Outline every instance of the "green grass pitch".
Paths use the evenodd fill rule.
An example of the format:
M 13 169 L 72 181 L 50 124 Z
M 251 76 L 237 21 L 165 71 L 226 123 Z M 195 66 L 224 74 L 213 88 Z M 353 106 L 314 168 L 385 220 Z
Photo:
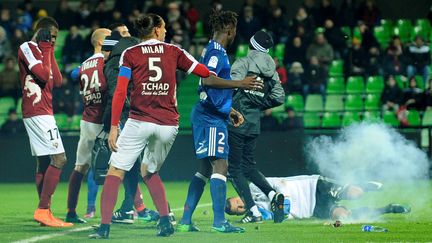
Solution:
M 401 215 L 384 215 L 380 221 L 371 224 L 388 228 L 389 232 L 385 233 L 369 233 L 361 232 L 361 226 L 364 222 L 345 224 L 337 229 L 329 225 L 330 221 L 326 221 L 314 219 L 300 220 L 292 220 L 278 224 L 269 221 L 261 224 L 245 224 L 246 234 L 223 234 L 210 232 L 212 217 L 211 200 L 208 185 L 194 216 L 194 221 L 201 228 L 201 232 L 191 233 L 175 233 L 172 237 L 166 238 L 156 237 L 155 225 L 136 222 L 132 225 L 112 225 L 109 242 L 185 242 L 190 243 L 197 242 L 202 243 L 219 242 L 252 242 L 256 243 L 275 242 L 432 242 L 432 197 L 430 189 L 430 182 L 422 182 L 413 187 L 401 182 L 388 183 L 382 192 L 371 192 L 358 202 L 365 206 L 382 206 L 391 202 L 397 202 L 412 205 L 412 213 Z M 82 228 L 99 223 L 99 207 L 95 219 L 90 220 L 87 225 L 77 225 L 72 228 L 66 228 L 57 229 L 39 226 L 32 220 L 33 212 L 37 205 L 37 197 L 34 184 L 0 184 L 0 242 L 10 242 L 22 240 L 22 242 L 95 242 L 86 236 L 93 231 L 89 229 L 83 231 Z M 168 198 L 178 221 L 182 214 L 182 207 L 187 191 L 188 182 L 168 182 L 166 185 Z M 67 183 L 60 183 L 53 198 L 52 209 L 55 216 L 64 218 L 66 210 Z M 86 185 L 83 183 L 78 208 L 79 215 L 84 215 L 86 205 Z M 143 185 L 144 200 L 148 207 L 154 208 L 146 189 Z M 232 222 L 238 221 L 240 217 L 226 216 Z M 228 189 L 228 196 L 236 195 L 231 186 Z M 354 202 L 350 201 L 342 203 L 352 207 Z M 118 205 L 123 197 L 120 191 Z M 99 196 L 97 206 L 99 206 Z

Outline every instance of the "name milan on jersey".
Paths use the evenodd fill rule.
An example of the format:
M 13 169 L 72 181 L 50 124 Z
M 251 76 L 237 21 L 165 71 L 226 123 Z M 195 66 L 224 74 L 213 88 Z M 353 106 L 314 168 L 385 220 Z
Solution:
M 177 68 L 189 73 L 191 73 L 198 63 L 191 55 L 176 46 L 153 39 L 151 39 L 129 48 L 124 51 L 120 59 L 120 66 L 126 67 L 132 71 L 132 75 L 131 79 L 134 87 L 131 93 L 131 105 L 130 118 L 138 120 L 150 122 L 162 125 L 178 125 L 178 116 L 176 94 L 176 72 Z

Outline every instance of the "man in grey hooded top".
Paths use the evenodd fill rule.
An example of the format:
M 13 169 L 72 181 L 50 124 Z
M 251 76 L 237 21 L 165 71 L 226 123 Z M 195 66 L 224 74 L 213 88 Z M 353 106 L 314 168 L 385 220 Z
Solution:
M 264 83 L 264 88 L 258 91 L 238 89 L 234 92 L 232 107 L 241 113 L 244 118 L 244 123 L 238 127 L 229 126 L 229 132 L 228 141 L 230 149 L 229 156 L 229 167 L 228 169 L 231 180 L 236 190 L 246 205 L 247 212 L 241 223 L 257 222 L 262 221 L 262 216 L 254 202 L 248 186 L 248 180 L 256 185 L 268 196 L 272 203 L 272 210 L 275 216 L 274 221 L 278 223 L 283 220 L 283 207 L 284 195 L 277 193 L 266 180 L 263 174 L 257 169 L 254 154 L 257 139 L 260 133 L 260 117 L 263 110 L 278 106 L 284 103 L 285 94 L 276 71 L 276 66 L 272 58 L 268 53 L 269 49 L 273 46 L 273 41 L 270 35 L 263 31 L 258 31 L 250 40 L 248 55 L 235 61 L 231 69 L 231 73 L 232 79 L 241 79 L 247 76 L 256 75 L 262 79 Z

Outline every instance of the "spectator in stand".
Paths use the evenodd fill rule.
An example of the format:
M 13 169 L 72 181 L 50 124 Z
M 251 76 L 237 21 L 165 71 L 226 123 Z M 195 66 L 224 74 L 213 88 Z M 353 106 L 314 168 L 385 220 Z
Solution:
M 91 13 L 89 3 L 87 0 L 83 0 L 82 2 L 81 0 L 80 6 L 78 10 L 77 21 L 78 26 L 90 27 L 91 20 L 90 19 L 90 15 Z
M 60 29 L 65 30 L 70 29 L 71 26 L 76 24 L 76 22 L 78 18 L 78 14 L 71 10 L 69 4 L 68 0 L 61 0 L 58 5 L 53 17 L 58 21 Z
M 401 104 L 407 108 L 407 109 L 411 109 L 422 110 L 423 108 L 423 91 L 419 88 L 417 87 L 417 83 L 414 75 L 410 77 L 408 83 L 409 87 L 403 90 L 402 100 Z
M 0 130 L 0 134 L 3 135 L 10 135 L 25 134 L 25 128 L 22 119 L 19 119 L 16 110 L 12 107 L 8 112 L 8 119 L 2 125 Z
M 8 36 L 12 34 L 14 29 L 13 22 L 10 15 L 10 10 L 7 8 L 2 8 L 0 12 L 0 26 L 3 27 L 6 32 Z
M 303 128 L 303 118 L 297 115 L 292 107 L 286 107 L 285 110 L 286 114 L 287 112 L 287 117 L 283 120 L 280 126 L 281 130 L 285 130 L 283 131 L 297 129 Z
M 48 16 L 48 14 L 46 10 L 44 9 L 39 9 L 39 10 L 33 22 L 32 30 L 33 29 L 35 29 L 37 22 L 41 19 Z
M 276 72 L 278 73 L 280 81 L 282 85 L 285 85 L 288 79 L 287 72 L 286 68 L 280 62 L 277 57 L 274 57 L 274 61 L 276 66 Z
M 26 11 L 25 6 L 24 4 L 19 4 L 16 11 L 16 20 L 15 27 L 16 29 L 20 29 L 24 31 L 26 34 L 32 27 L 33 19 L 30 14 L 30 13 Z
M 156 14 L 160 16 L 164 19 L 165 22 L 167 22 L 167 19 L 168 9 L 165 5 L 164 0 L 153 0 L 153 2 L 149 7 L 146 12 L 147 13 L 151 13 Z
M 182 14 L 180 10 L 179 4 L 175 2 L 171 2 L 168 6 L 167 20 L 167 34 L 166 41 L 176 45 L 183 49 L 188 50 L 190 45 L 189 33 L 190 27 L 189 23 L 185 17 Z
M 135 21 L 141 16 L 141 13 L 139 9 L 138 8 L 134 8 L 130 14 L 128 16 L 127 20 L 125 24 L 127 26 L 131 36 L 137 36 L 138 34 L 139 33 L 135 30 L 134 25 Z
M 35 20 L 37 18 L 39 10 L 40 10 L 39 8 L 34 6 L 32 0 L 25 0 L 23 4 L 24 6 L 25 11 L 29 13 L 32 19 Z
M 275 131 L 279 130 L 279 126 L 280 126 L 276 118 L 272 116 L 272 109 L 268 109 L 263 112 L 263 116 L 261 118 L 261 131 Z
M 428 81 L 427 89 L 424 92 L 424 105 L 425 109 L 431 109 L 432 107 L 432 79 L 431 77 Z
M 365 24 L 364 22 L 360 21 L 359 20 L 358 26 L 360 31 L 361 37 L 361 44 L 364 50 L 368 51 L 371 48 L 375 47 L 380 48 L 379 42 L 378 42 L 373 33 L 373 28 L 370 27 Z
M 399 75 L 404 74 L 405 69 L 404 68 L 402 60 L 403 60 L 404 56 L 403 50 L 402 43 L 399 36 L 393 36 L 388 47 L 387 48 L 383 58 L 384 74 L 387 75 Z
M 79 34 L 79 30 L 77 26 L 75 25 L 74 25 L 70 27 L 70 30 L 67 36 L 66 35 L 65 43 L 62 50 L 62 57 L 66 70 L 75 68 L 76 67 L 69 67 L 70 64 L 75 63 L 81 63 L 83 58 L 82 48 L 84 44 L 82 36 Z
M 19 78 L 19 73 L 16 69 L 17 63 L 14 57 L 10 56 L 6 57 L 4 62 L 5 64 L 3 70 L 0 71 L 0 97 L 8 96 L 12 96 L 15 100 L 16 104 L 18 100 L 21 96 L 21 90 Z
M 285 91 L 286 94 L 301 93 L 303 92 L 304 78 L 303 74 L 304 70 L 301 63 L 299 62 L 293 62 L 290 69 L 289 68 L 288 80 L 284 86 L 283 87 Z
M 240 43 L 248 43 L 250 38 L 258 31 L 262 28 L 261 20 L 255 15 L 254 8 L 250 6 L 245 6 L 243 9 L 243 15 L 239 18 L 237 26 L 237 31 Z
M 282 43 L 286 43 L 287 39 L 287 34 L 286 28 L 287 24 L 285 20 L 285 16 L 284 16 L 281 8 L 277 7 L 272 10 L 272 15 L 265 19 L 271 23 L 267 25 L 267 29 L 272 35 L 272 37 L 276 44 Z
M 304 0 L 302 4 L 300 5 L 304 8 L 308 14 L 309 15 L 313 17 L 316 14 L 317 10 L 316 4 L 315 0 Z
M 301 26 L 304 28 L 304 32 L 308 35 L 309 35 L 314 32 L 315 28 L 315 22 L 313 16 L 312 16 L 307 12 L 305 7 L 302 6 L 298 8 L 298 9 L 295 16 L 292 20 L 291 31 L 292 32 L 294 33 L 298 31 L 298 27 Z
M 311 57 L 314 56 L 318 58 L 319 64 L 322 68 L 323 67 L 326 72 L 328 71 L 328 66 L 330 63 L 334 58 L 334 52 L 332 47 L 327 41 L 323 33 L 318 32 L 315 36 L 315 42 L 310 45 L 307 50 L 306 54 L 306 58 L 310 61 Z
M 53 89 L 53 100 L 55 100 L 58 102 L 53 102 L 53 106 L 54 114 L 63 113 L 67 114 L 69 118 L 68 122 L 70 122 L 72 117 L 76 112 L 77 103 L 80 101 L 81 97 L 80 97 L 78 84 L 73 83 L 65 73 L 62 73 L 63 80 L 62 82 L 62 86 L 56 89 Z
M 394 77 L 394 76 L 390 75 L 387 80 L 386 84 L 381 95 L 380 100 L 383 112 L 389 110 L 396 111 L 394 112 L 398 111 L 400 102 L 401 102 L 402 96 L 402 91 L 400 87 L 398 86 Z
M 314 56 L 313 55 L 310 59 L 310 63 L 307 68 L 305 74 L 305 78 L 306 82 L 304 82 L 303 89 L 303 94 L 305 98 L 310 93 L 318 94 L 317 93 L 322 95 L 323 100 L 325 100 L 326 90 L 325 88 L 326 84 L 327 77 L 327 73 L 319 64 L 318 58 Z
M 375 0 L 365 0 L 359 7 L 357 13 L 357 20 L 363 21 L 368 27 L 372 27 L 380 24 L 381 15 L 381 11 L 380 10 L 376 4 Z
M 283 16 L 285 17 L 286 11 L 286 10 L 285 6 L 281 4 L 278 0 L 267 0 L 267 3 L 265 13 L 263 17 L 263 21 L 265 26 L 269 26 L 273 23 L 269 20 L 273 14 L 273 11 L 276 9 L 280 9 Z M 261 9 L 263 9 L 262 7 Z
M 341 28 L 335 26 L 335 23 L 330 19 L 326 19 L 325 22 L 324 26 L 325 28 L 324 35 L 328 42 L 333 48 L 335 53 L 335 58 L 338 59 L 344 59 L 347 53 L 346 54 L 347 49 L 346 40 L 346 34 L 342 32 Z
M 361 44 L 360 40 L 355 37 L 354 37 L 352 41 L 352 46 L 349 50 L 349 56 L 346 65 L 347 74 L 350 76 L 364 76 L 367 64 L 367 60 L 368 58 L 367 53 L 363 48 Z
M 417 36 L 414 41 L 406 50 L 407 66 L 407 72 L 408 78 L 417 74 L 422 75 L 424 84 L 425 84 L 429 78 L 430 71 L 429 66 L 431 63 L 431 54 L 430 47 L 424 43 L 423 37 Z
M 254 15 L 260 19 L 262 21 L 265 16 L 265 12 L 261 6 L 256 3 L 256 0 L 245 0 L 240 12 L 239 17 L 239 18 L 243 18 L 245 13 L 245 8 L 250 7 L 252 8 Z
M 0 62 L 3 62 L 6 56 L 8 56 L 12 54 L 11 51 L 11 44 L 7 36 L 7 34 L 4 28 L 0 26 Z
M 192 39 L 194 36 L 196 32 L 196 26 L 197 22 L 201 19 L 198 17 L 200 17 L 198 9 L 192 4 L 191 0 L 184 0 L 182 6 L 182 10 L 186 17 L 189 23 L 190 27 L 189 37 Z
M 357 10 L 356 5 L 356 1 L 354 0 L 343 0 L 338 13 L 338 20 L 340 24 L 341 25 L 350 27 L 351 29 L 355 27 L 357 23 L 356 17 L 356 12 Z
M 284 62 L 285 66 L 289 66 L 294 62 L 299 62 L 303 65 L 307 65 L 306 54 L 306 46 L 302 39 L 300 37 L 296 36 L 292 39 L 292 41 L 287 44 L 285 49 L 284 58 Z
M 383 76 L 384 74 L 382 67 L 382 59 L 380 49 L 377 47 L 373 47 L 369 49 L 368 54 L 366 65 L 366 76 L 376 76 L 378 75 Z
M 108 10 L 106 4 L 105 0 L 99 0 L 94 10 L 94 11 L 91 12 L 90 17 L 89 17 L 92 22 L 94 21 L 98 21 L 100 26 L 106 26 L 109 24 L 111 15 L 111 11 Z
M 13 35 L 11 39 L 11 49 L 12 53 L 18 53 L 19 46 L 24 42 L 28 40 L 27 36 L 23 31 L 19 29 L 15 29 L 13 33 Z
M 124 22 L 124 20 L 122 14 L 119 10 L 114 9 L 111 13 L 111 16 L 110 23 L 117 23 Z
M 325 23 L 325 20 L 329 19 L 333 21 L 335 23 L 337 19 L 337 10 L 335 6 L 333 5 L 331 0 L 321 0 L 321 4 L 314 16 L 315 18 L 315 22 L 317 25 L 318 26 L 323 27 Z

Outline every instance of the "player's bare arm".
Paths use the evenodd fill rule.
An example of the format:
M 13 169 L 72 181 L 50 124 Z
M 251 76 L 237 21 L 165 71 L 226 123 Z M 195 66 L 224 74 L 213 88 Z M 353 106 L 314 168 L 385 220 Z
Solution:
M 256 79 L 256 76 L 252 76 L 246 77 L 242 80 L 228 80 L 222 79 L 212 74 L 210 74 L 210 76 L 202 80 L 204 86 L 210 86 L 216 88 L 241 88 L 251 90 L 258 90 L 263 88 L 263 82 L 259 80 Z
M 112 124 L 111 129 L 109 134 L 108 141 L 109 147 L 112 152 L 117 152 L 118 147 L 117 146 L 118 131 L 118 126 L 113 126 Z
M 232 108 L 231 107 L 230 115 L 230 119 L 232 123 L 235 126 L 233 127 L 237 127 L 244 123 L 244 118 L 242 114 L 236 110 Z

